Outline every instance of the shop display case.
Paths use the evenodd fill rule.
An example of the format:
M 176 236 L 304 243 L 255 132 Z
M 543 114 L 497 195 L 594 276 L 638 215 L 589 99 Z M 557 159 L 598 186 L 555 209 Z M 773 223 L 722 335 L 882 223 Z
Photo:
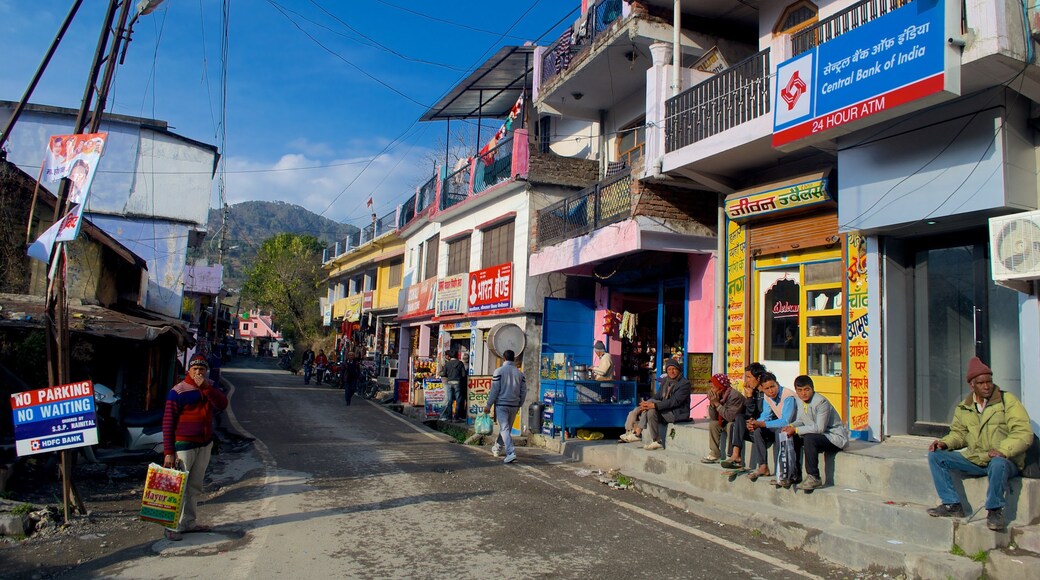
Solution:
M 806 305 L 801 315 L 804 329 L 802 359 L 804 363 L 804 373 L 812 378 L 817 391 L 830 397 L 840 397 L 844 363 L 843 340 L 845 325 L 843 317 L 842 271 L 840 260 L 805 265 L 806 284 L 802 287 L 802 304 Z
M 626 416 L 637 404 L 636 381 L 604 381 L 553 379 L 542 379 L 540 397 L 544 405 L 542 433 L 554 437 L 560 433 L 571 437 L 578 428 L 623 428 Z

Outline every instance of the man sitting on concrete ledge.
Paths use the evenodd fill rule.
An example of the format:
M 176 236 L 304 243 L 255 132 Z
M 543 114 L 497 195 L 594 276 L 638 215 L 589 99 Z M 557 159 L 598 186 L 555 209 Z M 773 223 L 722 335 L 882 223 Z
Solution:
M 762 413 L 758 418 L 749 418 L 746 425 L 752 436 L 752 452 L 749 467 L 756 469 L 747 475 L 752 482 L 763 476 L 769 476 L 768 459 L 768 448 L 776 441 L 776 433 L 785 426 L 794 423 L 796 416 L 796 395 L 789 390 L 780 387 L 774 374 L 765 371 L 760 377 L 759 390 L 764 394 Z
M 1005 505 L 1009 479 L 1019 474 L 1024 465 L 1025 453 L 1034 438 L 1026 409 L 1014 395 L 1000 390 L 993 382 L 993 371 L 976 356 L 969 360 L 966 378 L 972 393 L 956 406 L 950 432 L 946 437 L 933 441 L 929 447 L 928 461 L 934 485 L 942 503 L 938 507 L 928 509 L 927 513 L 934 517 L 964 517 L 964 512 L 951 478 L 951 472 L 957 472 L 968 477 L 988 477 L 988 487 L 985 506 L 988 511 L 987 526 L 990 530 L 1004 531 L 1006 526 L 1003 513 Z
M 745 403 L 743 413 L 735 418 L 727 437 L 727 446 L 730 451 L 727 459 L 722 461 L 720 465 L 726 469 L 740 469 L 744 467 L 743 459 L 744 455 L 744 441 L 753 442 L 753 438 L 747 422 L 760 416 L 764 405 L 762 394 L 759 389 L 763 377 L 767 372 L 766 367 L 759 362 L 752 362 L 746 367 L 742 391 Z
M 641 441 L 643 428 L 649 432 L 650 441 L 644 448 L 648 450 L 656 450 L 664 447 L 661 432 L 661 423 L 674 423 L 690 421 L 690 406 L 691 386 L 688 380 L 682 376 L 678 365 L 673 359 L 667 359 L 664 363 L 666 377 L 652 399 L 641 402 L 627 417 L 625 423 L 626 433 L 620 437 L 622 442 L 634 442 Z
M 796 414 L 795 421 L 781 430 L 789 436 L 795 436 L 796 454 L 804 454 L 805 480 L 798 485 L 798 489 L 809 491 L 822 487 L 823 483 L 819 469 L 819 457 L 821 453 L 842 451 L 849 443 L 849 430 L 832 404 L 822 395 L 815 393 L 814 384 L 808 375 L 799 375 L 794 382 L 796 394 L 800 401 L 796 406 Z
M 720 450 L 721 433 L 725 430 L 727 434 L 727 446 L 731 447 L 733 439 L 732 425 L 739 417 L 743 417 L 745 402 L 744 397 L 732 388 L 730 380 L 726 374 L 718 373 L 711 377 L 712 388 L 708 390 L 707 396 L 710 406 L 708 411 L 710 442 L 710 453 L 701 460 L 705 463 L 714 463 L 719 461 L 721 455 Z

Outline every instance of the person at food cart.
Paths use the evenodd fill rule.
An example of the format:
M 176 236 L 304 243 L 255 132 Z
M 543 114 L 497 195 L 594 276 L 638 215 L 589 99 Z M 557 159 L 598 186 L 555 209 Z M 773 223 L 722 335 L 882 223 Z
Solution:
M 682 374 L 678 364 L 672 359 L 667 359 L 664 363 L 666 376 L 653 398 L 639 403 L 637 407 L 630 412 L 625 421 L 626 433 L 620 437 L 623 442 L 641 442 L 643 429 L 648 432 L 650 441 L 644 448 L 648 450 L 657 450 L 664 447 L 661 432 L 661 424 L 690 421 L 690 408 L 691 384 Z
M 597 340 L 594 345 L 595 356 L 599 358 L 591 370 L 592 378 L 598 381 L 607 381 L 614 380 L 613 363 L 611 355 L 606 352 L 605 346 L 602 341 Z
M 182 533 L 210 531 L 208 527 L 197 524 L 197 503 L 203 488 L 205 473 L 211 456 L 213 433 L 213 412 L 224 410 L 229 405 L 226 396 L 207 379 L 208 363 L 205 356 L 197 354 L 190 359 L 188 373 L 183 381 L 174 386 L 168 393 L 163 420 L 164 467 L 174 468 L 179 461 L 188 473 L 182 512 L 176 529 L 165 529 L 166 539 L 179 542 Z

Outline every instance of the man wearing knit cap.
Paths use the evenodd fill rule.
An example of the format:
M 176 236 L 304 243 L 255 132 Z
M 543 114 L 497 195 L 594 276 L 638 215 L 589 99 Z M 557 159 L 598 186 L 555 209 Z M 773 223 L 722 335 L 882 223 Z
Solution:
M 721 434 L 724 429 L 727 433 L 727 446 L 733 442 L 731 425 L 738 419 L 743 420 L 745 401 L 743 395 L 732 388 L 729 377 L 723 373 L 717 373 L 711 377 L 712 388 L 708 389 L 707 398 L 710 406 L 708 410 L 710 442 L 710 453 L 701 460 L 705 463 L 714 463 L 719 461 L 721 457 L 720 446 Z
M 163 421 L 164 467 L 173 468 L 178 461 L 183 463 L 183 469 L 189 472 L 184 499 L 184 506 L 176 529 L 166 529 L 165 534 L 167 539 L 175 541 L 181 540 L 181 533 L 206 532 L 210 528 L 196 524 L 197 501 L 202 492 L 205 474 L 211 455 L 213 431 L 213 412 L 225 409 L 229 403 L 226 396 L 207 379 L 208 363 L 205 356 L 197 354 L 190 359 L 188 374 L 183 381 L 174 386 L 168 394 Z
M 690 421 L 690 404 L 691 386 L 688 380 L 683 376 L 677 363 L 670 358 L 664 361 L 666 377 L 652 399 L 642 401 L 627 417 L 625 423 L 626 433 L 620 437 L 622 442 L 636 442 L 642 440 L 642 433 L 644 429 L 649 433 L 650 441 L 644 448 L 652 451 L 664 448 L 661 432 L 661 423 L 672 423 Z
M 612 358 L 610 354 L 606 352 L 605 346 L 602 341 L 597 340 L 594 345 L 595 354 L 599 357 L 597 362 L 591 371 L 593 379 L 600 381 L 607 381 L 614 380 L 614 376 Z
M 951 477 L 951 472 L 956 472 L 965 477 L 988 477 L 988 487 L 985 506 L 988 512 L 987 527 L 995 531 L 1005 531 L 1004 509 L 1009 479 L 1019 474 L 1024 465 L 1025 453 L 1034 438 L 1026 409 L 1015 396 L 999 389 L 993 382 L 993 371 L 976 356 L 969 361 L 966 377 L 972 393 L 964 400 L 956 405 L 949 435 L 934 441 L 929 446 L 928 460 L 934 485 L 942 503 L 926 511 L 933 517 L 964 517 L 965 513 Z

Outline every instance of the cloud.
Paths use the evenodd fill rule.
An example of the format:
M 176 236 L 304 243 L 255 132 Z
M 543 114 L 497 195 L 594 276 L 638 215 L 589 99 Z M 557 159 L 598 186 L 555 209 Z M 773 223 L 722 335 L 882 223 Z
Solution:
M 229 156 L 224 159 L 226 165 L 225 192 L 229 204 L 252 200 L 283 201 L 299 205 L 333 220 L 361 225 L 367 224 L 371 216 L 366 204 L 370 194 L 374 200 L 375 212 L 381 216 L 392 211 L 415 192 L 416 187 L 435 175 L 430 160 L 435 153 L 432 149 L 417 146 L 410 149 L 403 147 L 372 159 L 377 150 L 365 155 L 328 160 L 302 153 L 286 153 L 273 162 L 266 162 L 247 157 Z M 322 143 L 308 143 L 308 149 L 315 151 L 332 148 Z

